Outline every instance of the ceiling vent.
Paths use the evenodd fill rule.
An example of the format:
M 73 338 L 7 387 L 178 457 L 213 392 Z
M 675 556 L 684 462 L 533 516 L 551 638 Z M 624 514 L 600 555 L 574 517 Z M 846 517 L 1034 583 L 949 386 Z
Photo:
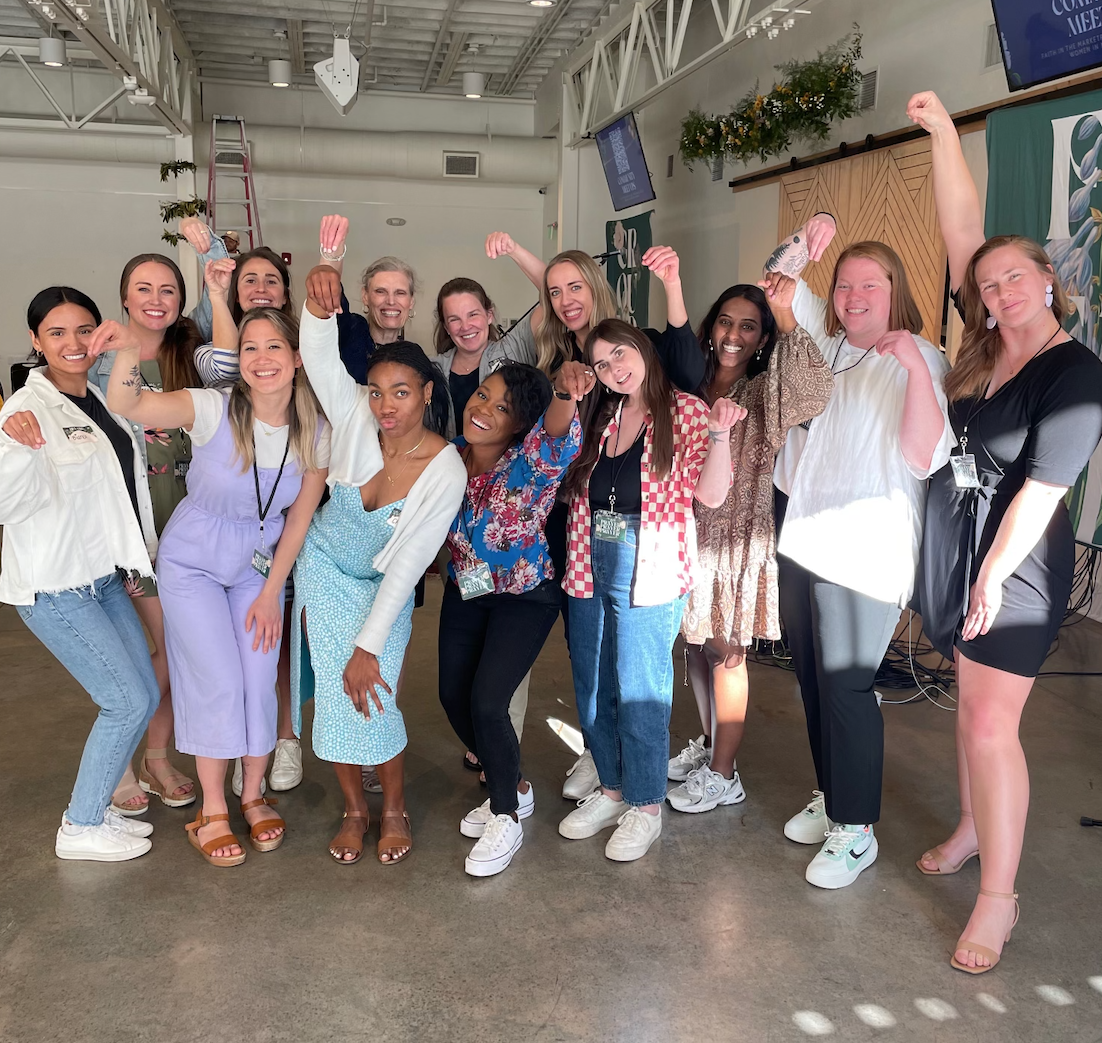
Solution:
M 443 176 L 457 178 L 479 178 L 479 152 L 452 152 L 444 151 L 443 156 Z
M 1002 64 L 1002 57 L 997 27 L 993 22 L 987 28 L 984 52 L 984 69 L 988 69 Z
M 876 108 L 878 85 L 878 68 L 867 72 L 863 73 L 859 90 L 859 111 L 866 111 Z

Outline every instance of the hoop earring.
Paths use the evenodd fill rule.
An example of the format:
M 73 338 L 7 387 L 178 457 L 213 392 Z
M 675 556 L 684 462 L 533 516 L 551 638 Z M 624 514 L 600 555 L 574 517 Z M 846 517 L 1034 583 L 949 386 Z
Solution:
M 1053 286 L 1051 283 L 1046 285 L 1046 292 L 1045 301 L 1046 307 L 1052 308 L 1054 296 L 1053 291 Z
M 988 330 L 991 330 L 995 328 L 997 324 L 997 320 L 994 316 L 989 314 L 987 317 L 985 325 Z

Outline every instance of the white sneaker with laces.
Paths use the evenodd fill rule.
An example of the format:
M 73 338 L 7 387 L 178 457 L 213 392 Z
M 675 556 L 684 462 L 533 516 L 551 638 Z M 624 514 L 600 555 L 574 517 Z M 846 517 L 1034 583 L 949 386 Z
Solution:
M 617 823 L 624 812 L 626 805 L 621 801 L 614 800 L 599 789 L 580 801 L 577 808 L 569 813 L 560 823 L 558 828 L 560 835 L 568 839 L 586 839 Z
M 473 838 L 478 838 L 482 836 L 488 823 L 495 817 L 490 810 L 490 801 L 488 798 L 482 805 L 468 813 L 460 822 L 460 831 L 462 835 Z M 531 816 L 534 811 L 534 788 L 529 784 L 528 793 L 523 793 L 518 789 L 517 793 L 518 803 L 517 816 L 522 820 Z
M 272 767 L 269 774 L 269 779 L 272 790 L 281 792 L 290 790 L 298 786 L 303 780 L 302 752 L 299 739 L 278 739 L 275 748 Z
M 669 781 L 684 782 L 692 772 L 709 763 L 710 757 L 710 751 L 704 744 L 705 736 L 701 735 L 698 739 L 691 739 L 686 747 L 676 756 L 668 761 L 668 777 Z
M 523 828 L 511 815 L 504 815 L 491 816 L 482 835 L 465 859 L 465 870 L 468 875 L 479 877 L 486 877 L 498 874 L 508 867 L 514 854 L 521 847 L 523 840 Z
M 821 888 L 836 889 L 847 886 L 855 881 L 862 871 L 875 862 L 878 854 L 878 845 L 871 825 L 848 825 L 838 824 L 831 829 L 821 849 L 808 866 L 805 877 L 808 882 Z
M 744 801 L 746 795 L 738 771 L 734 772 L 732 779 L 728 780 L 707 765 L 704 765 L 690 773 L 685 782 L 668 793 L 667 798 L 675 810 L 688 813 L 699 813 L 709 811 L 719 806 L 736 804 Z
M 146 853 L 153 847 L 149 838 L 133 834 L 106 823 L 94 826 L 81 826 L 65 823 L 58 829 L 55 842 L 55 853 L 60 859 L 111 862 L 130 860 Z
M 567 778 L 564 784 L 562 792 L 563 798 L 578 801 L 583 799 L 591 794 L 601 786 L 596 767 L 591 752 L 586 748 L 567 773 Z
M 104 823 L 130 835 L 145 838 L 150 836 L 154 830 L 152 823 L 124 816 L 109 805 L 105 813 Z M 63 817 L 63 827 L 65 822 Z
M 825 814 L 825 801 L 822 791 L 814 790 L 812 799 L 804 809 L 786 822 L 783 832 L 788 839 L 800 844 L 821 844 L 824 836 L 830 831 L 833 825 Z
M 236 758 L 231 783 L 232 791 L 236 797 L 241 797 L 243 786 L 243 768 L 241 758 Z M 264 795 L 267 789 L 267 784 L 266 780 L 262 778 L 261 783 L 261 794 Z
M 633 861 L 642 857 L 662 833 L 662 813 L 660 808 L 657 814 L 651 814 L 638 807 L 629 807 L 620 818 L 617 828 L 606 844 L 605 855 L 611 860 L 622 862 Z

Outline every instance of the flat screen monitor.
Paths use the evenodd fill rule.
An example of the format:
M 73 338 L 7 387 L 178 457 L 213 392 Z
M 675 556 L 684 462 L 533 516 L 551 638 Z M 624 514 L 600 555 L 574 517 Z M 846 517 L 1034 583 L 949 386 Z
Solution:
M 1089 70 L 1102 65 L 1102 0 L 992 0 L 995 22 L 1010 91 L 1027 89 L 1038 84 Z
M 651 201 L 656 198 L 645 159 L 634 115 L 630 113 L 596 133 L 596 138 L 604 172 L 612 199 L 614 211 L 619 211 L 635 205 Z

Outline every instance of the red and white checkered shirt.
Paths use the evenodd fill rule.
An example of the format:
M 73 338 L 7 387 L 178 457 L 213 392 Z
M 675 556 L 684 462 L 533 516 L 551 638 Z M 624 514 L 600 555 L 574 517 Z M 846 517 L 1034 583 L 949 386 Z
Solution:
M 670 407 L 673 423 L 673 463 L 669 477 L 663 480 L 650 472 L 653 422 L 647 421 L 641 461 L 641 515 L 632 603 L 638 605 L 658 605 L 674 600 L 693 588 L 696 559 L 696 528 L 692 509 L 693 493 L 708 452 L 707 405 L 698 397 L 676 390 Z M 591 518 L 588 476 L 583 489 L 570 503 L 566 573 L 562 586 L 569 596 L 591 599 L 594 593 L 591 559 Z M 607 439 L 616 434 L 618 413 L 610 420 L 600 440 L 598 457 Z

